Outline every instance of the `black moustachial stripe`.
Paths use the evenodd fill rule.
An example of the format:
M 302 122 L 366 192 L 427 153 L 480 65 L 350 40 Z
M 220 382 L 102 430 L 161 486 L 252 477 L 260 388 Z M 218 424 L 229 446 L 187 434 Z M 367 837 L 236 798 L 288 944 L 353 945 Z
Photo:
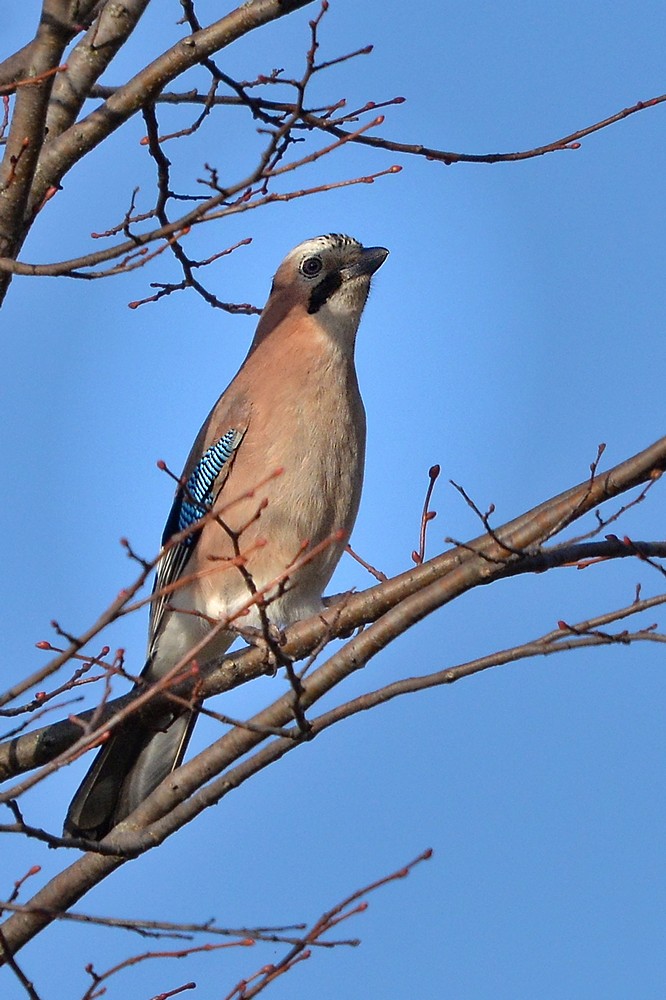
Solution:
M 342 278 L 338 270 L 329 274 L 312 289 L 308 306 L 308 313 L 313 314 L 317 313 L 331 295 L 341 287 L 342 282 Z

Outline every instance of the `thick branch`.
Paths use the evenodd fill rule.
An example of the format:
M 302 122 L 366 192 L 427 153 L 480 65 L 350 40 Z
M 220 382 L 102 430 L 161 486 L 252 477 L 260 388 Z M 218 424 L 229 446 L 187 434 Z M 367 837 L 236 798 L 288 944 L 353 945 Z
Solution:
M 659 475 L 666 466 L 666 438 L 612 469 L 548 501 L 488 535 L 482 535 L 363 593 L 352 595 L 326 613 L 290 628 L 283 651 L 295 660 L 308 655 L 327 637 L 341 636 L 362 625 L 375 624 L 342 649 L 341 657 L 357 657 L 362 664 L 396 635 L 465 589 L 520 572 L 536 572 L 580 558 L 600 557 L 614 558 L 638 554 L 644 542 L 628 546 L 619 540 L 568 549 L 534 552 L 529 549 L 599 504 Z M 45 764 L 70 748 L 81 738 L 81 726 L 66 720 L 0 745 L 0 775 L 4 779 Z M 222 657 L 216 662 L 207 664 L 199 693 L 204 698 L 229 690 L 265 673 L 264 651 L 254 649 Z M 100 734 L 114 713 L 127 707 L 134 696 L 126 695 L 102 708 L 99 719 Z M 158 701 L 146 711 L 158 713 L 164 701 Z M 656 546 L 649 554 L 660 554 L 664 548 Z M 92 711 L 79 716 L 83 722 L 91 717 Z M 186 688 L 174 688 L 174 693 L 186 694 Z M 525 551 L 522 557 L 511 553 Z
M 40 152 L 44 138 L 47 109 L 54 80 L 48 71 L 59 65 L 65 48 L 76 30 L 68 20 L 69 4 L 61 0 L 45 0 L 36 36 L 33 42 L 23 50 L 26 75 L 39 81 L 18 89 L 15 108 L 0 171 L 0 256 L 14 256 L 19 250 L 27 230 L 27 206 Z M 7 275 L 0 278 L 0 301 L 10 280 Z
M 48 135 L 47 144 L 51 143 L 76 121 L 77 115 L 88 98 L 92 87 L 133 32 L 150 0 L 125 0 L 121 3 L 105 3 L 96 21 L 77 44 L 68 56 L 66 73 L 60 74 L 54 84 L 46 122 Z
M 100 107 L 76 124 L 74 136 L 69 130 L 58 137 L 44 152 L 36 177 L 31 199 L 34 206 L 40 204 L 50 186 L 57 185 L 69 169 L 136 113 L 145 105 L 153 102 L 164 86 L 206 58 L 257 28 L 312 3 L 314 0 L 251 0 L 208 27 L 184 38 L 156 59 L 118 90 Z
M 25 45 L 19 50 L 0 63 L 0 92 L 3 93 L 11 92 L 18 81 L 25 78 L 29 75 L 27 68 L 31 59 L 31 51 L 34 45 L 34 40 Z
M 555 497 L 489 535 L 481 536 L 468 546 L 454 550 L 350 600 L 333 615 L 339 627 L 342 619 L 349 627 L 352 612 L 374 623 L 302 682 L 301 708 L 306 709 L 352 672 L 362 666 L 395 635 L 405 630 L 409 624 L 471 585 L 486 582 L 519 558 L 514 551 L 537 544 L 602 502 L 659 475 L 666 466 L 666 437 L 613 469 Z M 266 737 L 241 727 L 226 734 L 210 748 L 181 768 L 158 788 L 129 819 L 119 826 L 104 842 L 107 848 L 143 850 L 157 844 L 206 806 L 220 799 L 235 783 L 225 774 L 201 788 L 201 784 L 253 749 Z M 8 946 L 14 953 L 51 921 L 53 909 L 68 908 L 91 888 L 123 863 L 125 858 L 89 853 L 58 875 L 33 898 L 34 912 L 12 915 L 2 928 Z M 312 620 L 291 630 L 284 652 L 291 656 L 305 655 L 315 645 L 323 626 Z M 251 720 L 258 725 L 285 725 L 293 719 L 293 692 L 289 693 Z M 225 665 L 255 662 L 263 657 L 263 651 L 256 650 L 227 659 Z M 385 613 L 397 602 L 401 603 L 393 613 Z

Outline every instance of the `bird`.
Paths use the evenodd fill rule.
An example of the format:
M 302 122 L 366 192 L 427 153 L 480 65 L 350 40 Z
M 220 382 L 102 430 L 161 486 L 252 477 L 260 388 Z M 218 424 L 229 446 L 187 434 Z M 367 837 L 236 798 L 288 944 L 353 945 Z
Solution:
M 350 235 L 328 234 L 301 242 L 280 263 L 244 363 L 205 419 L 186 462 L 165 527 L 151 605 L 147 659 L 138 683 L 143 689 L 188 663 L 188 654 L 199 643 L 198 663 L 224 653 L 243 629 L 282 628 L 322 610 L 322 596 L 349 539 L 359 507 L 364 472 L 366 421 L 354 360 L 356 336 L 373 277 L 390 252 L 384 247 L 365 247 Z M 74 796 L 64 823 L 65 834 L 98 842 L 131 813 L 181 763 L 197 717 L 196 707 L 149 721 L 135 716 L 112 731 Z M 255 592 L 262 597 L 248 610 Z

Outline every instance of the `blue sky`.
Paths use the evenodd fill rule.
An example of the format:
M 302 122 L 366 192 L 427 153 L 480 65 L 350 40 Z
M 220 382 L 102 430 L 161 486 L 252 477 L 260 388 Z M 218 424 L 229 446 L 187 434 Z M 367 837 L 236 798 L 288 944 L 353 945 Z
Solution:
M 645 644 L 523 662 L 399 701 L 349 721 L 285 758 L 157 851 L 122 869 L 81 903 L 84 912 L 254 925 L 313 920 L 347 893 L 400 866 L 428 846 L 436 853 L 408 879 L 380 891 L 344 933 L 364 940 L 361 948 L 318 953 L 265 994 L 272 997 L 451 997 L 466 1000 L 662 997 L 666 991 L 666 889 L 663 709 L 666 687 L 661 646 Z M 602 441 L 606 468 L 664 434 L 665 317 L 664 244 L 665 108 L 647 110 L 583 141 L 582 148 L 515 164 L 450 166 L 350 147 L 294 176 L 295 187 L 358 176 L 400 162 L 400 175 L 224 220 L 192 233 L 189 248 L 206 256 L 250 235 L 254 242 L 208 270 L 206 278 L 219 297 L 263 304 L 274 269 L 291 246 L 320 232 L 346 232 L 392 251 L 375 282 L 358 341 L 358 370 L 370 424 L 365 491 L 352 544 L 388 574 L 409 566 L 430 464 L 442 464 L 428 553 L 441 549 L 444 537 L 473 537 L 480 527 L 447 480 L 460 482 L 483 510 L 494 502 L 498 524 L 584 478 Z M 130 311 L 126 303 L 151 293 L 148 282 L 177 276 L 165 254 L 150 270 L 98 283 L 16 279 L 3 312 L 2 454 L 7 512 L 0 611 L 7 679 L 38 668 L 52 617 L 74 632 L 85 628 L 134 573 L 117 539 L 126 535 L 143 555 L 155 552 L 173 492 L 156 459 L 178 469 L 204 416 L 244 356 L 256 321 L 215 312 L 190 293 Z M 374 42 L 374 54 L 336 68 L 316 79 L 316 95 L 355 106 L 400 95 L 408 100 L 388 113 L 381 135 L 462 152 L 512 151 L 543 144 L 664 91 L 663 41 L 666 17 L 662 3 L 479 2 L 370 5 L 333 0 L 321 31 L 322 59 Z M 454 664 L 631 602 L 638 581 L 646 597 L 664 588 L 654 570 L 629 562 L 506 581 L 468 595 L 419 626 L 347 683 L 341 695 L 352 696 L 392 679 Z M 24 247 L 23 260 L 46 262 L 87 251 L 90 234 L 120 221 L 136 183 L 149 204 L 152 174 L 136 121 L 69 176 Z M 57 926 L 23 951 L 21 961 L 46 1000 L 69 1000 L 84 993 L 87 961 L 101 970 L 146 944 L 117 932 Z M 110 982 L 108 996 L 149 997 L 194 978 L 201 997 L 223 997 L 238 979 L 281 954 L 269 948 L 220 953 L 169 965 L 146 963 Z M 312 8 L 251 35 L 220 58 L 226 72 L 248 79 L 279 66 L 300 74 Z M 207 160 L 234 179 L 248 166 L 245 119 L 213 116 L 188 146 L 170 147 L 176 185 L 188 190 Z M 180 6 L 157 3 L 108 83 L 119 82 L 176 36 Z M 84 766 L 80 763 L 22 800 L 31 822 L 57 831 Z M 3 846 L 3 896 L 33 863 L 44 866 L 32 887 L 63 865 L 61 855 L 10 838 Z M 659 487 L 619 524 L 632 538 L 664 537 Z M 220 710 L 243 716 L 285 688 L 279 677 L 219 699 Z M 109 643 L 127 648 L 129 669 L 140 669 L 147 621 L 137 615 L 112 629 Z M 27 41 L 39 5 L 32 0 L 3 14 L 3 50 Z M 372 583 L 350 559 L 342 561 L 332 590 Z M 214 723 L 200 723 L 193 749 L 216 737 Z M 2 997 L 23 997 L 17 982 L 3 972 Z M 220 4 L 199 3 L 201 21 L 212 19 Z

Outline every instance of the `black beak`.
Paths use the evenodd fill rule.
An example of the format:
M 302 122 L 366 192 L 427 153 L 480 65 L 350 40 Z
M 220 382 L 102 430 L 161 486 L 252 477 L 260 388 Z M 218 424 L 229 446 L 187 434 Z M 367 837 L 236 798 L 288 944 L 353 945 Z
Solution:
M 381 247 L 369 247 L 367 248 L 361 248 L 358 259 L 352 264 L 344 269 L 343 272 L 345 278 L 352 278 L 360 276 L 370 276 L 375 273 L 384 262 L 389 254 L 388 249 Z

